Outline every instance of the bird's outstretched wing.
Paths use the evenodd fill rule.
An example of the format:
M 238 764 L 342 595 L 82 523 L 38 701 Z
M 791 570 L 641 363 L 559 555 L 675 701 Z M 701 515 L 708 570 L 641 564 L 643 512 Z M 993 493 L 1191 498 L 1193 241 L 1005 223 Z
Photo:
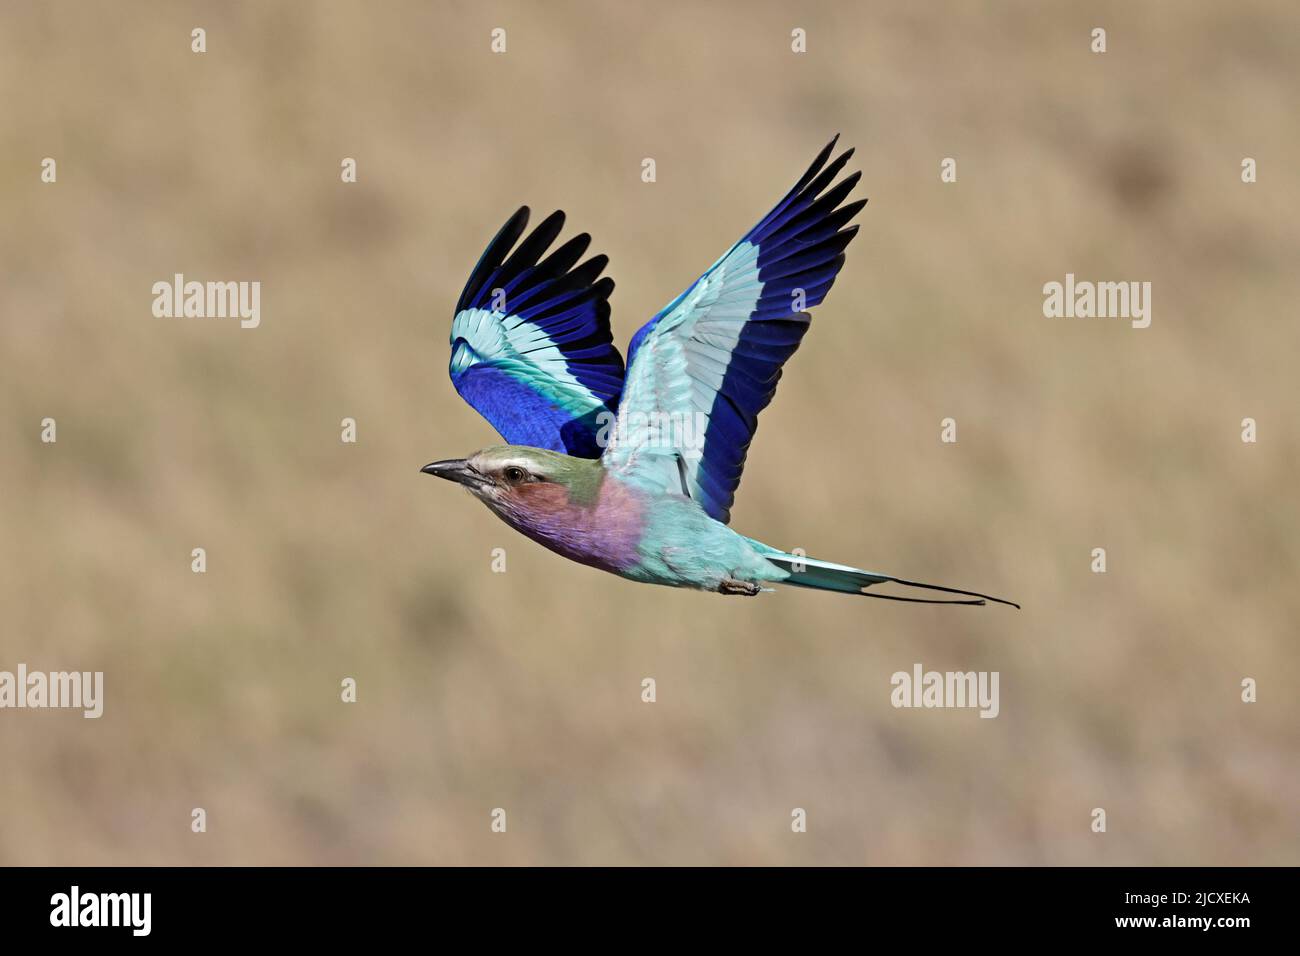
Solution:
M 533 446 L 591 459 L 601 455 L 597 432 L 613 415 L 623 385 L 624 365 L 610 333 L 608 298 L 614 286 L 612 278 L 598 278 L 609 260 L 600 254 L 576 266 L 591 241 L 585 232 L 569 240 L 541 260 L 565 224 L 563 211 L 553 213 L 515 247 L 529 220 L 529 207 L 521 207 L 502 227 L 478 261 L 458 301 L 451 329 L 450 377 L 458 393 L 496 428 L 507 443 Z
M 844 261 L 844 251 L 858 227 L 843 228 L 866 203 L 865 199 L 841 206 L 860 178 L 859 171 L 830 186 L 852 154 L 851 148 L 828 164 L 838 137 L 831 141 L 779 204 L 705 273 L 635 334 L 629 347 L 627 378 L 616 428 L 612 431 L 604 458 L 606 467 L 648 488 L 688 493 L 713 518 L 726 523 L 760 411 L 771 401 L 784 364 L 798 346 L 811 320 L 805 310 L 823 301 Z

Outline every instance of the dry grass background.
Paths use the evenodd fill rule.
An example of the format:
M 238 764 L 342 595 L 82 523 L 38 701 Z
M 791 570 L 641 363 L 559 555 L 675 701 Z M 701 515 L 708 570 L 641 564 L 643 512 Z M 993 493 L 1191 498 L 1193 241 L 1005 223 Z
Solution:
M 1285 2 L 1060 4 L 16 3 L 0 13 L 2 246 L 0 668 L 104 670 L 108 702 L 99 722 L 66 712 L 0 712 L 0 861 L 7 863 L 1295 864 L 1298 860 L 1297 558 L 1300 554 L 1296 404 L 1300 20 Z M 751 601 L 637 586 L 561 560 L 512 533 L 480 506 L 416 469 L 496 440 L 445 378 L 450 310 L 481 247 L 517 204 L 563 209 L 612 261 L 615 336 L 622 342 L 763 214 L 834 131 L 855 147 L 869 203 L 843 273 L 760 427 L 734 514 L 738 530 L 809 554 L 1019 598 L 1025 610 L 906 607 L 789 590 Z M 262 281 L 262 327 L 152 318 L 150 285 L 179 271 L 192 278 Z M 1000 670 L 1002 715 L 891 709 L 888 676 L 919 661 L 928 668 Z M 1064 277 L 1153 281 L 1154 324 L 1043 318 L 1041 285 Z M 1088 52 L 1092 26 L 1108 28 L 1110 53 Z M 358 158 L 360 183 L 339 183 L 341 157 Z M 1259 184 L 1240 183 L 1241 157 L 1259 159 Z M 959 419 L 959 443 L 938 442 L 942 417 Z M 342 417 L 359 420 L 359 444 L 339 443 Z M 1239 703 L 1242 677 L 1259 679 L 1259 703 Z M 491 808 L 508 809 L 509 834 L 489 833 Z M 1259 419 L 1258 445 L 1238 440 L 1243 416 Z M 943 156 L 958 158 L 958 184 L 939 184 Z M 506 56 L 487 50 L 493 26 L 509 30 Z M 58 159 L 58 184 L 38 182 L 42 157 Z M 58 444 L 38 442 L 42 417 L 58 419 Z M 345 675 L 359 680 L 359 703 L 338 702 Z M 808 30 L 808 54 L 788 52 L 792 27 Z M 1095 546 L 1109 549 L 1109 574 L 1089 572 Z M 809 833 L 789 832 L 793 806 L 808 809 Z M 208 53 L 189 52 L 191 27 L 207 28 Z M 509 573 L 490 573 L 491 548 L 507 548 Z M 659 703 L 640 703 L 642 677 L 657 678 Z M 1108 809 L 1109 833 L 1088 831 L 1095 806 Z M 189 832 L 194 806 L 208 810 L 209 833 Z M 195 546 L 208 549 L 209 573 L 190 573 Z M 642 157 L 657 159 L 658 183 L 639 181 Z

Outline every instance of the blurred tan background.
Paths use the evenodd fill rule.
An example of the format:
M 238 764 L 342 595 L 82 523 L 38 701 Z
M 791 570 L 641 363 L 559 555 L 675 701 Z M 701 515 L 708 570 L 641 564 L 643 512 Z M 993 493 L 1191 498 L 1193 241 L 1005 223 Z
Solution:
M 0 385 L 0 668 L 104 670 L 106 713 L 97 722 L 68 711 L 0 711 L 0 862 L 12 864 L 1294 864 L 1300 861 L 1297 424 L 1300 17 L 1285 2 L 1060 4 L 17 3 L 0 13 L 1 188 Z M 915 607 L 786 589 L 751 601 L 638 586 L 559 559 L 509 530 L 480 505 L 416 469 L 497 441 L 445 376 L 450 311 L 480 250 L 517 204 L 563 209 L 611 260 L 615 335 L 622 343 L 764 214 L 836 130 L 854 147 L 869 202 L 843 272 L 762 420 L 733 515 L 737 530 L 811 555 L 1016 598 L 1025 610 Z M 892 709 L 889 676 L 918 662 L 928 669 L 1000 671 L 1002 715 Z M 195 280 L 260 280 L 262 324 L 153 318 L 151 285 L 178 271 Z M 1042 317 L 1042 286 L 1070 272 L 1082 279 L 1152 281 L 1153 323 Z M 1089 52 L 1091 27 L 1107 28 L 1109 53 Z M 359 183 L 340 183 L 341 158 L 357 158 Z M 1240 702 L 1242 678 L 1259 680 L 1259 703 Z M 945 416 L 958 419 L 958 444 L 938 441 Z M 492 808 L 508 810 L 508 834 L 489 832 Z M 43 417 L 58 420 L 58 444 L 39 442 Z M 507 29 L 507 54 L 489 52 L 491 28 Z M 1108 549 L 1108 574 L 1090 572 L 1092 548 Z M 208 833 L 190 833 L 191 808 L 207 809 Z M 808 833 L 790 833 L 791 808 L 807 809 Z M 1240 182 L 1244 156 L 1258 159 L 1259 183 Z M 1090 833 L 1092 807 L 1107 809 L 1108 833 Z M 339 442 L 345 416 L 358 420 L 358 444 Z M 939 161 L 952 156 L 959 182 L 940 184 Z M 338 699 L 345 676 L 359 681 L 355 706 Z M 58 160 L 57 185 L 38 179 L 45 156 Z M 1259 443 L 1240 442 L 1245 416 L 1258 419 Z M 193 547 L 207 548 L 208 573 L 190 572 Z M 207 54 L 189 51 L 193 27 L 207 29 Z M 792 28 L 807 30 L 808 53 L 790 53 Z M 642 678 L 657 679 L 658 703 L 640 702 Z M 657 160 L 658 182 L 640 182 L 642 158 Z M 508 573 L 490 571 L 495 547 L 507 549 Z

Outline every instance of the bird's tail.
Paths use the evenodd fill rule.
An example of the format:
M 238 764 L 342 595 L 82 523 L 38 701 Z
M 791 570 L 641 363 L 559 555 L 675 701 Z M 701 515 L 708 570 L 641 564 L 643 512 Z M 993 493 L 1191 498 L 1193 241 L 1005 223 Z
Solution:
M 987 600 L 1019 608 L 1018 603 L 976 592 L 918 582 L 788 553 L 749 539 L 768 561 L 791 574 L 782 583 L 801 587 L 855 594 L 874 598 L 913 603 L 975 605 L 984 605 Z M 909 587 L 965 596 L 966 599 L 941 599 L 912 597 L 868 591 L 870 586 L 889 583 Z

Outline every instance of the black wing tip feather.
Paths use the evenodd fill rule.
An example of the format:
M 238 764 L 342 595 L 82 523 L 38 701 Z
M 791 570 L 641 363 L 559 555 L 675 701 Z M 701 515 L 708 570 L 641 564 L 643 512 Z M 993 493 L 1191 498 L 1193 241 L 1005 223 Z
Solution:
M 799 188 L 805 186 L 824 170 L 833 155 L 842 134 L 836 132 L 829 141 L 819 152 L 800 180 Z M 856 147 L 848 147 L 834 159 L 832 164 L 841 167 L 855 154 Z
M 789 192 L 782 204 L 802 192 L 805 187 L 817 177 L 831 156 L 841 134 L 836 133 L 832 139 L 824 146 L 804 173 Z
M 856 153 L 856 146 L 849 146 L 831 160 L 841 135 L 838 131 L 820 152 L 801 180 L 801 187 L 805 187 L 820 175 L 828 174 L 832 168 L 838 173 Z M 849 178 L 853 178 L 855 183 L 861 176 L 860 170 L 851 174 Z M 825 185 L 829 185 L 835 174 L 831 173 Z
M 585 232 L 576 235 L 552 249 L 567 219 L 564 210 L 556 210 L 524 236 L 532 212 L 529 206 L 521 205 L 505 222 L 490 241 L 473 270 L 457 302 L 456 313 L 466 309 L 479 298 L 486 283 L 493 277 L 507 281 L 527 269 L 534 269 L 547 279 L 556 280 L 571 291 L 590 286 L 593 298 L 607 300 L 614 287 L 612 279 L 597 280 L 608 264 L 608 257 L 602 254 L 593 256 L 575 266 L 590 245 L 591 235 Z
M 837 228 L 844 225 L 858 213 L 866 202 L 865 198 L 847 206 L 842 205 L 862 179 L 862 170 L 855 170 L 836 182 L 837 177 L 855 153 L 855 147 L 850 147 L 831 159 L 841 134 L 836 133 L 780 202 L 748 234 L 769 239 L 775 233 L 784 233 L 784 240 L 792 239 L 809 230 L 822 229 L 833 218 Z M 841 210 L 850 208 L 851 212 L 844 214 Z
M 497 231 L 474 266 L 457 302 L 455 312 L 461 312 L 477 294 L 489 275 L 505 261 L 506 255 L 524 232 L 531 214 L 530 208 L 526 205 L 521 205 Z
M 500 259 L 504 259 L 506 254 L 515 244 L 526 229 L 531 217 L 531 208 L 526 205 L 521 205 L 502 226 L 494 237 L 485 253 L 489 251 L 499 253 Z

